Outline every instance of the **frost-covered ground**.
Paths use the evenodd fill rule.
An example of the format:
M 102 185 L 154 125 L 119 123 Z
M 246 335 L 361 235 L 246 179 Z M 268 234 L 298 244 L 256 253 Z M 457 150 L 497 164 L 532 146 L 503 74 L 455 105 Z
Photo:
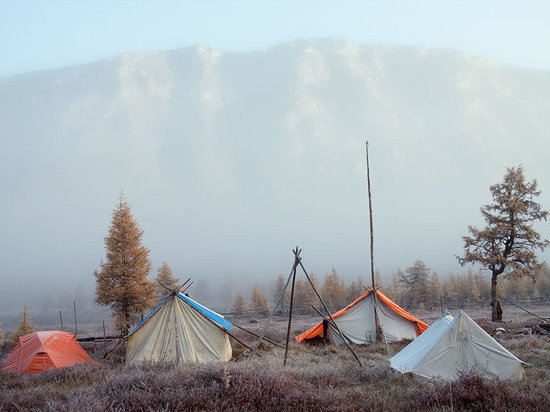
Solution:
M 322 345 L 318 346 L 290 344 L 287 366 L 283 366 L 283 349 L 262 345 L 258 356 L 247 364 L 247 355 L 239 344 L 233 342 L 235 360 L 226 364 L 190 365 L 177 368 L 167 365 L 146 365 L 128 368 L 123 362 L 124 348 L 108 362 L 100 361 L 103 350 L 103 344 L 83 344 L 85 348 L 97 361 L 93 364 L 23 376 L 0 373 L 0 410 L 50 410 L 63 411 L 84 410 L 88 411 L 119 410 L 141 411 L 152 410 L 391 410 L 550 410 L 550 342 L 549 338 L 519 333 L 524 325 L 536 323 L 528 314 L 510 313 L 513 322 L 494 324 L 488 321 L 485 309 L 480 319 L 473 309 L 469 314 L 489 332 L 497 326 L 508 329 L 502 336 L 508 349 L 532 366 L 526 367 L 526 379 L 518 383 L 498 380 L 484 380 L 477 376 L 463 376 L 453 383 L 428 381 L 411 376 L 401 375 L 390 368 L 385 344 L 354 346 L 364 365 L 360 367 L 345 346 Z M 287 318 L 276 316 L 266 335 L 281 344 L 285 341 Z M 292 337 L 318 322 L 319 317 L 309 315 L 297 315 L 293 318 Z M 247 317 L 233 320 L 248 329 L 259 333 L 267 319 Z M 395 354 L 405 346 L 405 342 L 389 344 L 391 353 Z M 249 343 L 254 343 L 254 338 L 241 332 L 235 332 Z M 11 348 L 5 345 L 0 350 L 1 359 Z M 435 319 L 437 312 L 429 316 Z

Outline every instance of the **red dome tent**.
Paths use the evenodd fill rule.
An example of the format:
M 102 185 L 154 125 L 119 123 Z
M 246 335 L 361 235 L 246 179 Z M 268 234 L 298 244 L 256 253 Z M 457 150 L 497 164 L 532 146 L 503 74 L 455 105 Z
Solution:
M 25 335 L 19 338 L 19 342 L 12 352 L 5 359 L 2 368 L 2 370 L 26 374 L 39 372 L 51 368 L 56 369 L 69 366 L 80 363 L 91 363 L 92 359 L 75 340 L 75 335 L 70 333 L 55 331 L 41 331 Z

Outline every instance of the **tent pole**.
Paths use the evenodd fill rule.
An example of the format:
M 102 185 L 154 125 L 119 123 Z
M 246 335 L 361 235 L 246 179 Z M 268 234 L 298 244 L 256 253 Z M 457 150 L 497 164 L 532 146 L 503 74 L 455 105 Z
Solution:
M 257 338 L 259 337 L 259 335 L 245 328 L 234 323 L 233 326 Z M 284 347 L 269 339 L 264 336 L 263 339 L 264 340 L 269 343 L 275 346 L 280 348 L 284 348 Z
M 290 301 L 289 312 L 288 325 L 286 337 L 286 340 L 284 356 L 283 366 L 286 366 L 288 350 L 290 334 L 292 317 L 293 299 L 295 283 L 296 271 L 296 263 L 295 261 L 294 268 L 292 278 L 291 292 Z
M 61 331 L 64 331 L 63 324 L 62 313 L 60 309 L 59 311 L 60 323 L 61 327 Z
M 361 367 L 363 367 L 363 365 L 357 354 L 349 344 L 340 329 L 336 323 L 329 310 L 323 299 L 316 289 L 307 272 L 301 261 L 301 257 L 299 255 L 302 250 L 297 248 L 293 251 L 295 255 L 295 262 L 297 261 L 302 270 L 313 289 L 331 320 L 334 324 L 335 328 L 342 338 L 342 339 L 347 347 L 352 353 L 355 358 L 358 362 Z

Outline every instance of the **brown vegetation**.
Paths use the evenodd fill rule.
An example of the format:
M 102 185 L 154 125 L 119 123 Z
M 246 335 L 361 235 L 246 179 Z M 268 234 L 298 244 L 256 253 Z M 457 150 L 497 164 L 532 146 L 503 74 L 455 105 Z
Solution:
M 246 356 L 238 356 L 243 350 L 234 342 L 234 357 L 239 359 L 226 364 L 188 365 L 176 368 L 170 365 L 143 365 L 139 367 L 128 367 L 121 362 L 122 355 L 118 360 L 43 372 L 39 374 L 22 376 L 0 373 L 0 410 L 15 411 L 21 410 L 92 411 L 115 410 L 138 411 L 185 410 L 317 410 L 337 411 L 374 410 L 550 410 L 550 393 L 548 389 L 550 373 L 549 341 L 545 338 L 507 332 L 501 337 L 507 342 L 506 347 L 533 367 L 526 367 L 527 378 L 519 383 L 500 380 L 486 380 L 474 375 L 461 376 L 455 382 L 434 382 L 394 372 L 389 366 L 387 350 L 384 344 L 359 346 L 354 346 L 365 366 L 360 368 L 344 346 L 316 346 L 291 344 L 288 365 L 282 366 L 283 350 L 265 345 L 258 356 L 247 365 Z M 285 317 L 275 319 L 267 334 L 270 338 L 282 343 L 285 336 Z M 293 334 L 302 331 L 316 320 L 308 316 L 296 316 Z M 102 356 L 103 347 L 85 347 L 97 360 Z M 395 354 L 405 346 L 406 342 L 389 344 L 391 353 Z M 259 332 L 264 320 L 246 324 Z M 5 346 L 0 349 L 0 359 L 11 349 Z M 491 331 L 496 324 L 485 321 L 485 325 Z

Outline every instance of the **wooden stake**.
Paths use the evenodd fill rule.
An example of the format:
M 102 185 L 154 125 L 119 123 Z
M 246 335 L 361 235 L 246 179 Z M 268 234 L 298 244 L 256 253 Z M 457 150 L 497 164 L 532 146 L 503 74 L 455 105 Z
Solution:
M 75 330 L 75 338 L 77 334 L 77 322 L 76 307 L 76 303 L 77 302 L 73 301 L 74 314 Z
M 106 344 L 106 333 L 105 324 L 105 320 L 103 320 L 103 339 L 104 353 L 104 357 L 107 353 Z

